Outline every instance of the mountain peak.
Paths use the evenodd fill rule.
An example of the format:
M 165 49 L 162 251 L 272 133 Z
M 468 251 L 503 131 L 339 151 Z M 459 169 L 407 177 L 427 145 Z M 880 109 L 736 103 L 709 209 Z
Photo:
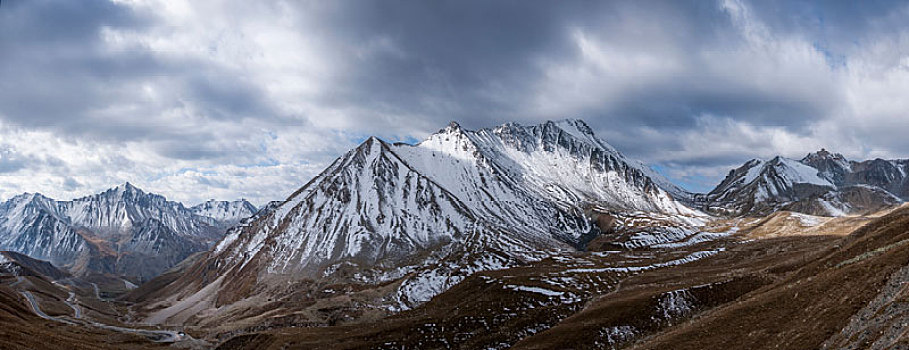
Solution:
M 31 201 L 44 199 L 48 199 L 49 198 L 45 196 L 40 193 L 34 192 L 35 193 L 27 192 L 26 192 L 19 195 L 13 196 L 15 197 L 10 198 L 10 201 L 16 202 Z
M 143 193 L 143 191 L 127 181 L 127 182 L 124 183 L 115 187 L 114 189 L 120 192 L 136 193 L 135 192 Z
M 614 147 L 598 137 L 596 135 L 587 123 L 580 119 L 561 119 L 563 120 L 549 121 L 541 125 L 546 126 L 553 126 L 565 133 L 580 141 L 582 141 L 595 144 L 607 150 L 614 152 L 618 152 Z
M 450 123 L 443 128 L 439 130 L 436 134 L 457 134 L 462 133 L 465 131 L 464 130 L 459 123 L 455 121 L 451 121 Z
M 204 202 L 190 208 L 192 212 L 198 215 L 209 217 L 224 223 L 232 224 L 237 222 L 254 214 L 258 211 L 258 208 L 246 200 L 242 199 L 233 201 L 224 201 L 213 199 Z
M 131 197 L 136 198 L 145 196 L 149 194 L 140 189 L 129 182 L 126 182 L 113 188 L 111 188 L 99 194 L 88 197 L 100 196 L 105 197 L 109 197 L 113 196 L 115 198 Z
M 22 208 L 27 207 L 40 208 L 48 210 L 50 212 L 54 212 L 53 206 L 54 202 L 53 200 L 39 193 L 24 193 L 10 198 L 6 203 L 0 202 L 0 211 L 5 204 Z
M 56 201 L 36 193 L 21 195 L 0 205 L 0 237 L 4 238 L 0 248 L 13 250 L 63 266 L 74 266 L 76 274 L 92 274 L 96 273 L 129 276 L 145 279 L 155 276 L 192 254 L 204 249 L 209 244 L 220 238 L 226 228 L 214 225 L 212 219 L 195 215 L 180 203 L 167 201 L 163 196 L 144 192 L 131 183 L 126 182 L 95 194 L 66 201 Z M 115 259 L 107 264 L 110 251 L 97 251 L 91 247 L 96 244 L 117 244 Z M 82 233 L 88 233 L 92 240 L 87 240 Z M 238 213 L 244 212 L 243 207 L 239 205 Z
M 817 152 L 815 152 L 816 155 L 824 157 L 829 157 L 827 156 L 833 155 L 824 148 L 821 148 L 821 150 Z
M 594 132 L 587 123 L 580 119 L 561 119 L 563 120 L 552 121 L 548 122 L 554 124 L 558 126 L 563 129 L 571 129 L 579 131 L 585 135 L 594 136 Z
M 375 154 L 381 151 L 384 142 L 376 136 L 371 136 L 362 143 L 357 147 L 355 153 L 363 155 Z
M 833 153 L 829 151 L 822 147 L 818 152 L 809 153 L 800 161 L 804 163 L 809 163 L 818 161 L 825 160 L 846 161 L 845 157 L 841 154 L 837 153 Z

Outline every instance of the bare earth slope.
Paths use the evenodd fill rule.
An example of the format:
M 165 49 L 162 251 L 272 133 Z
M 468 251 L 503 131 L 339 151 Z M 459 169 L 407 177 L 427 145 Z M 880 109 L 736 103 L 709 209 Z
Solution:
M 762 220 L 732 220 L 716 223 L 716 230 L 737 231 L 729 236 L 696 242 L 692 238 L 666 246 L 614 251 L 579 253 L 574 256 L 548 259 L 527 266 L 480 273 L 471 277 L 422 306 L 380 321 L 330 327 L 289 328 L 235 337 L 220 345 L 225 349 L 280 348 L 313 349 L 421 348 L 609 349 L 626 348 L 643 349 L 782 348 L 789 349 L 846 348 L 882 348 L 905 341 L 900 331 L 907 318 L 899 286 L 906 280 L 909 255 L 909 209 L 901 208 L 879 218 L 832 219 L 785 213 Z

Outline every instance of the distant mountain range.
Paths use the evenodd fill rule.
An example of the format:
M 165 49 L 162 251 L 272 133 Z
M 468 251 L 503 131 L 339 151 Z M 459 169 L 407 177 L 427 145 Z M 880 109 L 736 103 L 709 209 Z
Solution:
M 0 249 L 18 252 L 34 258 L 46 260 L 77 275 L 106 274 L 125 277 L 140 282 L 155 276 L 196 252 L 205 250 L 220 239 L 227 227 L 254 213 L 256 208 L 246 201 L 228 202 L 207 202 L 188 209 L 183 204 L 166 200 L 163 196 L 145 192 L 127 183 L 98 194 L 68 201 L 57 201 L 36 193 L 20 195 L 0 204 Z
M 799 160 L 777 157 L 767 161 L 754 159 L 731 171 L 715 189 L 704 195 L 699 195 L 696 199 L 706 211 L 721 214 L 744 215 L 764 215 L 780 210 L 788 210 L 823 216 L 839 216 L 875 211 L 898 204 L 909 198 L 909 160 L 889 160 L 877 159 L 858 162 L 847 160 L 844 156 L 821 149 Z

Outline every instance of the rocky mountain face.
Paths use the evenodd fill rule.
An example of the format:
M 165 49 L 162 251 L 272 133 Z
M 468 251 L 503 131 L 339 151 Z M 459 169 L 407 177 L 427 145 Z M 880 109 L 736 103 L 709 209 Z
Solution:
M 148 322 L 191 322 L 200 309 L 215 313 L 232 313 L 250 302 L 291 298 L 302 289 L 292 287 L 303 280 L 368 286 L 388 286 L 377 305 L 392 310 L 406 309 L 424 302 L 475 272 L 513 266 L 540 259 L 554 251 L 572 251 L 600 232 L 590 213 L 653 212 L 680 218 L 704 216 L 677 201 L 659 185 L 667 182 L 641 163 L 627 158 L 596 136 L 584 122 L 575 119 L 527 126 L 512 123 L 470 132 L 453 123 L 418 144 L 388 143 L 373 137 L 341 157 L 285 201 L 265 209 L 228 232 L 225 238 L 204 258 L 166 286 L 170 300 L 182 300 L 152 314 Z
M 0 204 L 0 249 L 14 251 L 64 267 L 76 275 L 109 274 L 128 277 L 137 282 L 150 279 L 193 253 L 206 249 L 223 236 L 224 229 L 217 224 L 234 218 L 203 216 L 177 202 L 168 201 L 163 196 L 145 192 L 127 183 L 98 194 L 68 201 L 57 201 L 38 194 L 22 194 Z
M 778 210 L 791 210 L 816 215 L 837 216 L 874 211 L 896 205 L 909 198 L 909 179 L 906 175 L 909 170 L 909 161 L 876 159 L 859 162 L 851 161 L 840 155 L 822 149 L 799 160 L 777 157 L 767 161 L 754 159 L 731 171 L 727 176 L 713 191 L 697 198 L 707 211 L 739 215 L 766 215 Z

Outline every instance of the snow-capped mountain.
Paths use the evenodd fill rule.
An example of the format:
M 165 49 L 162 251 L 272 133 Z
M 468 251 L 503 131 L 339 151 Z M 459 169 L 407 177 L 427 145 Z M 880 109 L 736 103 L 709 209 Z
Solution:
M 38 194 L 24 194 L 12 198 L 0 205 L 0 249 L 18 252 L 40 259 L 48 260 L 60 266 L 65 263 L 73 263 L 81 256 L 89 251 L 92 245 L 76 228 L 72 227 L 66 219 L 62 217 L 57 210 L 57 203 L 53 200 Z
M 131 277 L 137 280 L 145 280 L 155 276 L 193 253 L 204 250 L 223 236 L 224 229 L 211 224 L 219 219 L 199 215 L 177 202 L 168 201 L 163 196 L 145 192 L 127 183 L 98 194 L 67 201 L 57 201 L 38 194 L 25 194 L 14 197 L 0 205 L 0 249 L 15 251 L 39 259 L 47 260 L 78 275 L 105 273 Z
M 62 217 L 67 218 L 72 225 L 87 228 L 98 234 L 123 234 L 131 232 L 137 224 L 145 222 L 149 219 L 153 219 L 173 231 L 189 237 L 193 237 L 202 241 L 212 241 L 220 238 L 218 232 L 191 210 L 178 202 L 169 201 L 163 196 L 151 193 L 147 193 L 127 182 L 121 185 L 98 194 L 68 201 L 58 202 L 58 211 Z
M 823 150 L 809 154 L 799 161 L 782 157 L 776 157 L 768 161 L 754 159 L 731 171 L 715 189 L 700 198 L 709 211 L 737 214 L 767 214 L 780 209 L 798 211 L 817 215 L 840 216 L 858 212 L 879 210 L 900 203 L 907 195 L 907 179 L 906 174 L 908 162 L 904 160 L 885 160 L 879 159 L 860 162 L 849 161 L 844 156 Z
M 548 250 L 571 250 L 588 236 L 599 232 L 585 213 L 593 209 L 604 211 L 653 212 L 682 216 L 703 216 L 677 201 L 649 176 L 654 172 L 639 162 L 630 160 L 596 136 L 585 123 L 576 119 L 525 126 L 512 123 L 470 132 L 453 123 L 418 144 L 390 144 L 373 137 L 345 154 L 279 205 L 266 209 L 228 232 L 225 238 L 192 271 L 206 271 L 204 276 L 188 276 L 173 283 L 180 299 L 205 289 L 206 297 L 193 297 L 194 303 L 179 303 L 153 317 L 160 322 L 162 315 L 177 318 L 188 307 L 199 311 L 199 303 L 222 306 L 261 293 L 280 293 L 290 280 L 326 279 L 369 284 L 399 283 L 387 302 L 393 307 L 409 307 L 425 301 L 474 272 L 508 266 L 545 256 Z M 198 280 L 212 281 L 201 285 Z
M 564 121 L 528 127 L 512 124 L 476 131 L 466 131 L 454 123 L 416 145 L 390 144 L 373 137 L 339 159 L 275 210 L 271 221 L 254 235 L 240 239 L 242 231 L 234 231 L 217 245 L 215 252 L 241 252 L 227 259 L 247 261 L 259 253 L 266 237 L 276 242 L 270 254 L 282 266 L 272 265 L 269 269 L 283 272 L 350 258 L 389 262 L 399 251 L 409 255 L 416 248 L 424 248 L 440 242 L 461 239 L 472 231 L 496 230 L 510 233 L 516 242 L 543 242 L 542 247 L 556 247 L 558 242 L 571 244 L 593 229 L 581 215 L 585 206 L 595 204 L 616 210 L 645 211 L 679 214 L 696 214 L 675 201 L 655 184 L 641 169 L 631 166 L 621 154 L 599 139 L 581 121 Z
M 256 213 L 258 210 L 254 205 L 244 199 L 233 201 L 220 201 L 212 199 L 194 206 L 190 208 L 196 215 L 214 219 L 216 225 L 228 226 L 228 227 L 240 222 L 241 220 L 249 217 Z
M 843 155 L 836 153 L 832 153 L 824 149 L 817 152 L 811 153 L 804 157 L 800 162 L 817 170 L 817 176 L 822 178 L 835 185 L 841 185 L 845 184 L 847 175 L 852 173 L 852 164 Z

